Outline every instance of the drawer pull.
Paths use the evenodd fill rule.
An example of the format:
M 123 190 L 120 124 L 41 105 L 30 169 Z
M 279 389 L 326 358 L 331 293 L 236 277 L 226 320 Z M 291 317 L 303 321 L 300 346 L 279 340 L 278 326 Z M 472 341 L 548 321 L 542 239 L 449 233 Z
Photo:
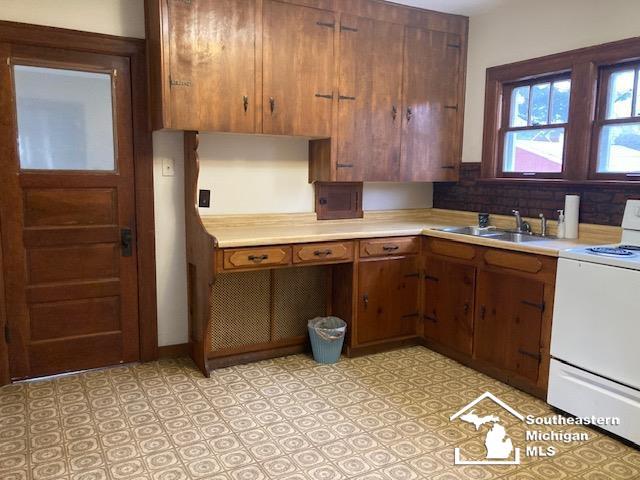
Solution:
M 383 249 L 385 252 L 390 252 L 395 251 L 399 249 L 399 246 L 397 245 L 385 245 L 384 244 Z
M 406 314 L 401 316 L 401 319 L 411 318 L 415 317 L 419 317 L 419 313 L 417 312 L 413 312 L 415 313 Z
M 437 323 L 437 318 L 435 316 L 431 316 L 424 314 L 423 317 L 426 320 L 430 321 L 434 323 Z
M 327 250 L 318 250 L 314 251 L 314 255 L 320 257 L 325 257 L 330 255 L 334 252 L 330 249 L 325 249 Z
M 430 281 L 435 282 L 439 282 L 439 278 L 437 277 L 426 274 L 425 273 L 424 279 Z
M 263 261 L 268 259 L 270 257 L 266 254 L 261 254 L 263 255 L 249 255 L 248 258 L 251 261 L 255 263 L 260 263 Z

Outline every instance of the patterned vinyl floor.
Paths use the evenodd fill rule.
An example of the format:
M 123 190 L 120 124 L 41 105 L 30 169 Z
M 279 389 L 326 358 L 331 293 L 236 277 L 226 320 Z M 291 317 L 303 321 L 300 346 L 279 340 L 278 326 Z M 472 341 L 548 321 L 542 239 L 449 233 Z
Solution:
M 538 458 L 522 455 L 522 465 L 454 465 L 454 448 L 459 448 L 463 459 L 481 460 L 485 457 L 484 438 L 487 428 L 459 420 L 449 421 L 449 417 L 485 391 L 490 391 L 523 415 L 549 416 L 553 413 L 544 403 L 419 346 L 356 359 L 345 359 L 332 366 L 320 366 L 302 354 L 218 371 L 205 380 L 188 360 L 164 361 L 92 371 L 43 381 L 10 385 L 0 389 L 0 479 L 149 479 L 168 480 L 192 478 L 251 480 L 256 479 L 321 480 L 346 479 L 399 480 L 428 479 L 640 479 L 640 452 L 587 428 L 571 426 L 565 431 L 587 434 L 589 439 L 570 443 L 552 443 L 558 450 L 554 457 Z M 516 448 L 531 446 L 548 447 L 546 442 L 525 442 L 525 424 L 489 400 L 484 400 L 473 407 L 477 415 L 497 414 Z

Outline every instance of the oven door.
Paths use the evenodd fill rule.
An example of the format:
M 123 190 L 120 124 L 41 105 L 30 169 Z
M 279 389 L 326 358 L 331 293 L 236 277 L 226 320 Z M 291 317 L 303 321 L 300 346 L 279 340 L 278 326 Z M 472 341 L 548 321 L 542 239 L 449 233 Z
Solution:
M 558 264 L 552 332 L 551 353 L 553 357 L 580 368 L 640 390 L 640 271 L 560 258 Z

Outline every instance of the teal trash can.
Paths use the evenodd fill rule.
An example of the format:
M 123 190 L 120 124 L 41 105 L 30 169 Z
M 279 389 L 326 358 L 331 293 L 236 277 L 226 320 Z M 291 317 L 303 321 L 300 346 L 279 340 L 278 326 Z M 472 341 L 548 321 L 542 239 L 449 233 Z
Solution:
M 308 327 L 314 359 L 319 363 L 328 364 L 336 363 L 339 359 L 344 341 L 347 326 L 346 322 L 337 317 L 316 317 L 308 322 Z

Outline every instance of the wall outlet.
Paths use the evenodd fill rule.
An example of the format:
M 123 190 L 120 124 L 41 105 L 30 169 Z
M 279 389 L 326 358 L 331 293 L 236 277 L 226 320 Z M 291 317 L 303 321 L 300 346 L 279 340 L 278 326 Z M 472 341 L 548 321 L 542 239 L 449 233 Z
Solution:
M 209 190 L 199 190 L 199 193 L 198 206 L 202 208 L 209 208 L 210 206 L 211 195 L 211 191 Z
M 162 176 L 175 176 L 175 163 L 174 159 L 170 158 L 164 158 L 162 164 Z

